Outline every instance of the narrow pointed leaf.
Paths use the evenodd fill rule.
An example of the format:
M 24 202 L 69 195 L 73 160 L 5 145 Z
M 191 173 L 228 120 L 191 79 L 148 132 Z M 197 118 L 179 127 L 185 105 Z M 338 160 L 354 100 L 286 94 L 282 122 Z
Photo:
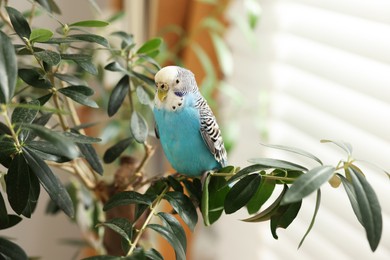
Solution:
M 11 7 L 7 6 L 6 9 L 10 18 L 10 20 L 15 31 L 19 36 L 19 37 L 28 39 L 30 38 L 31 30 L 29 25 L 26 19 L 24 18 L 22 13 L 21 13 L 17 10 Z
M 132 143 L 134 139 L 131 137 L 124 139 L 119 141 L 118 143 L 107 149 L 105 153 L 104 152 L 103 161 L 106 163 L 111 163 L 120 156 L 127 147 Z
M 19 215 L 22 213 L 27 204 L 30 190 L 29 169 L 25 159 L 21 153 L 18 153 L 14 158 L 11 163 L 7 173 L 6 178 L 7 190 L 6 188 L 9 203 L 13 210 Z
M 209 212 L 209 184 L 212 176 L 210 175 L 212 174 L 207 174 L 205 181 L 204 181 L 201 200 L 201 208 L 202 216 L 204 221 L 204 225 L 206 226 L 210 226 L 211 225 L 210 221 Z
M 55 66 L 59 64 L 61 60 L 61 55 L 58 53 L 53 51 L 47 50 L 43 50 L 45 51 L 35 52 L 34 54 L 38 59 L 43 61 L 49 65 L 51 66 Z
M 63 137 L 63 135 L 57 132 L 51 130 L 43 126 L 38 125 L 34 124 L 23 124 L 21 129 L 29 129 L 33 131 L 38 136 L 50 142 L 55 145 L 58 149 L 60 153 L 71 159 L 76 158 L 79 156 L 79 152 L 77 149 L 76 145 L 71 141 Z
M 89 87 L 82 85 L 74 85 L 66 87 L 67 90 L 72 90 L 70 91 L 78 92 L 84 95 L 89 97 L 90 96 L 94 95 L 95 91 Z
M 263 211 L 249 218 L 245 219 L 244 219 L 241 221 L 248 222 L 258 222 L 267 221 L 271 219 L 271 218 L 275 213 L 280 205 L 280 203 L 282 200 L 288 189 L 288 186 L 285 184 L 282 191 L 275 201 Z
M 149 95 L 144 89 L 142 86 L 138 86 L 136 89 L 136 93 L 139 101 L 140 101 L 141 104 L 146 105 L 151 105 L 151 99 Z
M 165 238 L 171 245 L 174 248 L 176 256 L 176 260 L 185 260 L 186 258 L 186 253 L 179 240 L 173 232 L 168 228 L 160 225 L 154 224 L 149 224 L 147 227 L 157 232 Z
M 269 158 L 256 158 L 248 160 L 249 162 L 257 164 L 271 168 L 279 168 L 288 170 L 307 171 L 307 168 L 304 167 L 294 163 L 282 160 L 275 159 Z
M 125 75 L 126 76 L 122 77 L 112 91 L 112 92 L 109 99 L 108 106 L 108 114 L 110 117 L 114 115 L 119 109 L 128 93 L 130 89 L 129 76 Z
M 270 167 L 266 167 L 262 165 L 254 164 L 255 165 L 251 165 L 240 170 L 228 180 L 227 185 L 231 184 L 235 182 L 252 173 L 258 172 L 265 169 L 267 169 Z
M 87 144 L 100 142 L 102 140 L 99 138 L 83 135 L 81 134 L 76 131 L 71 131 L 73 132 L 62 132 L 62 133 L 66 138 L 67 139 L 73 141 L 71 142 L 80 143 L 85 143 Z
M 277 149 L 282 150 L 288 151 L 294 153 L 307 157 L 316 161 L 320 164 L 323 165 L 322 161 L 317 157 L 310 153 L 298 148 L 286 146 L 280 145 L 262 144 L 264 146 Z
M 151 205 L 154 199 L 154 197 L 150 195 L 146 194 L 142 194 L 132 191 L 124 191 L 126 192 L 121 192 L 114 195 L 110 198 L 108 202 L 104 205 L 103 210 L 106 211 L 114 207 L 131 204 L 140 204 Z
M 87 83 L 83 80 L 78 77 L 71 75 L 65 74 L 61 74 L 57 73 L 53 75 L 55 76 L 55 77 L 70 84 L 70 85 L 79 86 L 87 86 Z
M 11 99 L 13 97 L 17 78 L 17 66 L 16 55 L 14 51 L 13 52 L 14 48 L 11 41 L 6 34 L 0 31 L 0 103 L 8 103 Z
M 133 111 L 131 118 L 130 124 L 130 128 L 133 136 L 135 140 L 139 143 L 143 143 L 145 142 L 148 135 L 148 126 L 144 117 L 137 112 L 138 111 Z
M 159 48 L 162 42 L 162 39 L 160 38 L 154 38 L 146 42 L 137 50 L 137 54 L 143 54 L 148 53 L 155 50 Z
M 18 75 L 24 82 L 33 87 L 45 89 L 50 89 L 52 86 L 49 80 L 43 77 L 39 72 L 34 69 L 19 69 L 18 71 Z
M 0 193 L 0 225 L 5 226 L 7 226 L 9 221 L 9 219 L 8 215 L 7 210 L 4 199 L 3 198 L 2 193 Z
M 40 104 L 38 100 L 34 100 L 27 103 L 26 102 L 26 107 L 24 106 L 20 107 L 16 107 L 12 114 L 11 118 L 11 122 L 14 124 L 21 123 L 31 124 L 36 117 L 39 111 Z M 31 108 L 29 107 L 28 106 L 29 105 L 31 105 Z
M 29 39 L 31 43 L 38 42 L 45 42 L 51 39 L 53 35 L 53 32 L 49 30 L 40 28 L 35 28 L 37 29 L 33 29 L 31 32 Z
M 321 191 L 319 188 L 317 191 L 316 202 L 315 206 L 314 213 L 309 226 L 303 237 L 300 242 L 298 246 L 298 250 L 301 247 L 308 234 L 309 234 L 314 225 L 317 214 L 320 206 L 321 200 Z
M 38 203 L 38 201 L 40 194 L 40 185 L 39 180 L 35 174 L 30 170 L 28 175 L 30 183 L 30 187 L 27 204 L 22 213 L 22 215 L 28 218 L 31 218 L 32 213 L 34 212 Z
M 363 221 L 358 202 L 354 188 L 352 184 L 343 176 L 339 174 L 338 175 L 342 183 L 347 194 L 353 210 L 359 222 L 364 226 Z
M 252 197 L 248 203 L 247 205 L 248 213 L 251 214 L 258 212 L 263 205 L 271 196 L 274 190 L 276 184 L 275 180 L 273 180 L 263 177 L 261 183 L 256 192 Z
M 17 215 L 11 214 L 6 217 L 8 217 L 8 221 L 7 222 L 3 221 L 0 221 L 0 230 L 7 229 L 12 227 L 16 225 L 22 221 L 23 220 L 22 217 L 21 217 Z
M 87 106 L 94 108 L 98 108 L 98 106 L 95 101 L 92 100 L 88 98 L 88 96 L 75 89 L 71 87 L 65 87 L 67 88 L 62 88 L 58 90 L 61 93 L 70 98 L 76 102 L 81 104 Z
M 302 201 L 301 199 L 300 201 L 286 205 L 280 206 L 279 207 L 276 212 L 271 218 L 270 225 L 272 234 L 275 239 L 278 239 L 278 236 L 276 232 L 277 228 L 283 228 L 285 229 L 293 222 L 297 215 L 301 207 Z
M 53 173 L 46 163 L 36 155 L 28 148 L 23 148 L 23 154 L 30 168 L 38 178 L 40 182 L 47 192 L 52 200 L 70 217 L 73 218 L 74 216 L 74 210 L 72 201 L 68 193 L 65 188 L 59 180 Z
M 99 35 L 91 34 L 72 34 L 70 37 L 74 38 L 81 41 L 96 43 L 103 46 L 108 48 L 109 46 L 108 40 L 103 37 Z
M 193 231 L 198 220 L 198 216 L 195 208 L 191 200 L 185 195 L 183 193 L 174 191 L 175 192 L 168 192 L 164 195 L 164 199 L 165 199 L 170 203 L 173 208 L 180 216 L 187 225 Z
M 95 149 L 91 144 L 87 143 L 78 143 L 77 145 L 82 155 L 83 155 L 94 171 L 96 171 L 99 175 L 103 175 L 103 171 L 104 171 L 103 167 L 101 163 L 98 155 Z
M 181 244 L 181 245 L 185 252 L 186 252 L 187 245 L 187 241 L 185 232 L 179 221 L 174 217 L 170 214 L 162 212 L 160 212 L 156 215 L 158 215 L 164 224 L 165 227 L 169 228 L 176 237 Z
M 57 4 L 52 0 L 33 0 L 37 2 L 44 8 L 49 12 L 52 13 L 61 14 L 61 12 Z
M 368 241 L 370 245 L 372 251 L 375 251 L 379 243 L 382 233 L 382 219 L 381 208 L 375 192 L 364 176 L 351 167 L 350 169 L 350 173 L 352 180 L 352 185 L 354 189 L 359 207 L 361 215 L 361 219 L 363 223 L 363 227 L 365 228 Z
M 162 256 L 158 251 L 153 248 L 150 249 L 145 252 L 145 256 L 149 259 L 147 260 L 164 260 Z
M 132 235 L 133 225 L 128 219 L 124 218 L 115 218 L 111 219 L 106 221 L 106 222 L 98 224 L 98 226 L 103 226 L 107 227 L 111 229 L 117 233 L 127 241 L 130 242 L 132 238 Z
M 81 21 L 69 24 L 69 27 L 104 27 L 108 25 L 109 25 L 109 23 L 104 21 L 96 20 L 83 20 L 85 21 Z
M 118 72 L 122 72 L 126 74 L 127 74 L 127 71 L 119 62 L 115 61 L 113 62 L 112 62 L 108 64 L 104 67 L 105 70 Z
M 349 155 L 353 154 L 352 153 L 352 148 L 351 144 L 350 144 L 346 142 L 341 141 L 327 140 L 321 140 L 321 143 L 328 143 L 328 142 L 332 143 L 336 145 L 342 149 Z
M 0 237 L 0 257 L 1 255 L 3 259 L 10 259 L 27 260 L 29 259 L 27 255 L 20 246 L 2 237 Z
M 62 152 L 60 148 L 59 150 L 58 147 L 50 142 L 42 140 L 34 140 L 26 142 L 26 146 L 28 147 L 36 153 L 38 154 L 41 159 L 46 160 L 58 162 L 66 162 L 70 160 L 67 156 L 67 154 Z
M 301 175 L 293 184 L 287 192 L 283 199 L 281 204 L 284 205 L 290 203 L 296 202 L 302 199 L 313 192 L 320 188 L 322 184 L 326 183 L 334 174 L 335 168 L 332 166 L 319 166 L 309 171 L 305 174 Z
M 82 69 L 89 73 L 93 75 L 98 75 L 98 71 L 94 64 L 93 64 L 91 60 L 81 60 L 75 59 L 77 60 L 74 60 Z
M 244 177 L 233 186 L 227 194 L 224 203 L 224 207 L 226 214 L 231 214 L 235 212 L 246 205 L 252 197 L 256 192 L 260 184 L 261 180 L 261 175 L 257 174 L 253 174 Z

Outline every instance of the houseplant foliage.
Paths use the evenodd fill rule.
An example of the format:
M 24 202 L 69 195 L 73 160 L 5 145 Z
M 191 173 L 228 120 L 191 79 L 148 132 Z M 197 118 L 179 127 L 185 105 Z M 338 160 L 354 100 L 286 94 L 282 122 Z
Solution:
M 329 184 L 336 188 L 343 186 L 358 220 L 365 230 L 370 247 L 374 252 L 379 243 L 382 231 L 382 219 L 380 206 L 374 191 L 353 158 L 351 145 L 344 142 L 326 140 L 322 142 L 339 146 L 346 154 L 346 160 L 341 160 L 336 166 L 326 165 L 317 157 L 300 149 L 276 145 L 268 145 L 272 148 L 284 150 L 312 159 L 318 166 L 311 169 L 293 162 L 270 158 L 249 159 L 250 165 L 243 168 L 228 166 L 219 171 L 205 174 L 204 178 L 189 178 L 179 174 L 169 175 L 146 174 L 145 167 L 153 155 L 154 147 L 148 143 L 153 127 L 150 108 L 154 89 L 153 76 L 160 67 L 154 59 L 159 53 L 161 38 L 152 39 L 137 47 L 131 34 L 122 31 L 114 32 L 108 38 L 89 32 L 94 28 L 109 26 L 108 22 L 95 20 L 79 21 L 69 24 L 60 24 L 56 32 L 43 28 L 31 28 L 31 21 L 35 12 L 23 13 L 1 2 L 0 63 L 0 162 L 6 170 L 1 173 L 3 188 L 0 198 L 0 229 L 10 228 L 33 216 L 42 188 L 48 193 L 52 201 L 48 208 L 51 213 L 59 209 L 77 222 L 75 211 L 80 209 L 79 205 L 85 203 L 76 196 L 81 192 L 93 200 L 87 205 L 93 209 L 91 231 L 101 255 L 88 259 L 162 259 L 161 254 L 154 248 L 142 247 L 145 231 L 155 232 L 167 240 L 172 246 L 178 259 L 185 259 L 187 243 L 183 227 L 176 217 L 180 217 L 192 231 L 199 221 L 208 226 L 216 222 L 224 214 L 232 214 L 244 207 L 249 211 L 245 222 L 269 222 L 272 236 L 278 238 L 277 229 L 288 227 L 298 215 L 303 199 L 311 193 L 316 193 L 317 198 L 312 220 L 299 246 L 313 227 L 321 200 L 321 186 Z M 84 128 L 91 126 L 94 122 L 80 122 L 75 107 L 99 109 L 99 104 L 92 98 L 94 91 L 85 80 L 86 75 L 93 79 L 97 79 L 102 72 L 97 69 L 93 56 L 98 50 L 109 53 L 110 57 L 104 69 L 120 76 L 110 93 L 105 109 L 112 121 L 127 108 L 124 118 L 128 121 L 127 135 L 100 154 L 95 150 L 101 139 L 86 135 Z M 107 185 L 101 177 L 105 173 L 106 165 L 118 161 L 127 152 L 138 148 L 135 163 L 131 159 L 132 170 L 117 183 L 114 193 L 107 192 Z M 28 259 L 27 255 L 17 242 L 0 236 L 0 256 L 13 259 Z M 115 256 L 107 254 L 102 243 L 104 230 L 112 230 L 120 235 L 121 252 Z M 132 217 L 102 218 L 103 213 L 129 204 L 132 210 Z M 32 3 L 34 9 L 39 8 L 50 14 L 58 13 L 59 9 L 53 0 L 37 0 Z M 60 168 L 77 177 L 73 183 L 63 184 L 57 177 L 54 168 Z M 168 202 L 173 210 L 161 211 L 160 205 L 163 201 Z M 120 47 L 109 44 L 112 37 L 120 40 Z M 270 201 L 273 193 L 279 193 L 275 200 Z

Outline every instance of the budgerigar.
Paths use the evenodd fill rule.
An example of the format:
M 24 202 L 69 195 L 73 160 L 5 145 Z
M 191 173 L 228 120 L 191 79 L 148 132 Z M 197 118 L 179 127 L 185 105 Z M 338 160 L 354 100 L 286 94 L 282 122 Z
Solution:
M 198 176 L 208 171 L 219 169 L 227 165 L 227 156 L 219 127 L 213 114 L 206 101 L 200 93 L 193 73 L 186 69 L 176 66 L 168 66 L 163 68 L 155 75 L 156 93 L 154 100 L 154 114 L 156 125 L 156 134 L 160 139 L 165 154 L 172 167 L 179 173 L 190 176 Z

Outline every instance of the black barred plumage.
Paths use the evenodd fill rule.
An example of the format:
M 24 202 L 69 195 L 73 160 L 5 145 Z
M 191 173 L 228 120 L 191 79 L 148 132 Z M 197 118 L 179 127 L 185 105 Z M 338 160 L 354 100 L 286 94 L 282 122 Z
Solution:
M 225 168 L 227 161 L 227 155 L 220 130 L 214 115 L 213 115 L 212 111 L 204 98 L 199 94 L 197 99 L 195 103 L 195 107 L 199 110 L 200 116 L 201 129 L 200 129 L 202 137 L 207 145 L 209 149 L 214 156 L 217 161 Z

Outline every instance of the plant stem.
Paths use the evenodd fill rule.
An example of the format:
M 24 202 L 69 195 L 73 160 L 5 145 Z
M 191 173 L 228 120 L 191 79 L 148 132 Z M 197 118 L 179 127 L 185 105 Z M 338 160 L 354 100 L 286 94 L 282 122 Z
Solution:
M 162 199 L 166 193 L 169 189 L 169 186 L 166 186 L 159 196 L 154 200 L 151 206 L 151 211 L 142 226 L 133 242 L 132 241 L 131 246 L 127 254 L 127 256 L 130 256 L 132 254 L 136 247 L 141 237 L 145 231 L 147 226 L 156 212 L 156 209 L 159 205 Z
M 4 104 L 4 108 L 1 109 L 6 125 L 8 126 L 11 132 L 11 135 L 14 141 L 18 151 L 20 151 L 21 147 L 21 145 L 19 141 L 18 137 L 15 131 L 11 121 L 7 113 L 7 110 L 5 105 Z
M 295 178 L 284 177 L 269 175 L 265 174 L 260 176 L 262 176 L 262 177 L 274 180 L 287 181 L 294 181 L 297 179 Z

